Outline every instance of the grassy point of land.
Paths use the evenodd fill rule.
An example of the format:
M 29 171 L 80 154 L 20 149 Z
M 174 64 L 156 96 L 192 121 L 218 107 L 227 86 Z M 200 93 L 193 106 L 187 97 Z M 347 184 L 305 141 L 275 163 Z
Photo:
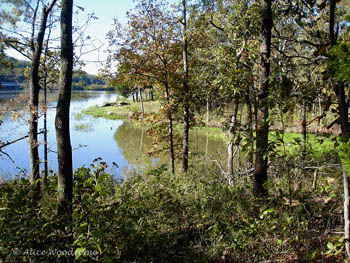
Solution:
M 133 114 L 141 111 L 141 107 L 139 102 L 135 102 L 128 100 L 125 99 L 116 101 L 116 105 L 114 106 L 101 107 L 95 106 L 89 108 L 81 111 L 84 113 L 91 115 L 95 117 L 101 117 L 109 119 L 126 119 L 130 118 Z M 156 113 L 160 110 L 160 105 L 159 101 L 145 101 L 144 104 L 145 113 L 147 114 Z M 118 106 L 120 102 L 128 103 L 128 105 Z

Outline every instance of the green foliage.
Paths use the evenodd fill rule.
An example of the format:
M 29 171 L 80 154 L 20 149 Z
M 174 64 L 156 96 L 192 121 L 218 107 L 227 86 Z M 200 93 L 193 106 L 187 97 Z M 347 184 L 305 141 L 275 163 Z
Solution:
M 342 42 L 332 48 L 329 53 L 329 58 L 330 56 L 327 66 L 328 75 L 333 76 L 337 79 L 336 80 L 341 82 L 345 81 L 349 82 L 350 80 L 350 45 Z

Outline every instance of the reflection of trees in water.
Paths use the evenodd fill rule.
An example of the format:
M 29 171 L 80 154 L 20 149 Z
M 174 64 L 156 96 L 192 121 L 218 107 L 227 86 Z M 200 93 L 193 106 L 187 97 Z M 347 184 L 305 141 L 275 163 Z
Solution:
M 167 153 L 162 154 L 156 158 L 149 157 L 147 153 L 152 150 L 152 138 L 147 134 L 146 130 L 136 126 L 126 120 L 118 129 L 114 135 L 114 139 L 116 140 L 121 151 L 127 161 L 132 165 L 140 166 L 141 165 L 155 165 L 153 162 L 157 159 L 157 164 L 169 163 Z M 226 153 L 226 145 L 224 141 L 219 139 L 218 140 L 214 140 L 204 135 L 194 132 L 190 132 L 190 150 L 192 154 L 197 153 L 201 153 L 211 159 L 216 159 L 221 160 Z
M 152 139 L 148 135 L 145 129 L 138 127 L 127 121 L 124 121 L 122 125 L 118 129 L 114 135 L 114 139 L 115 139 L 124 157 L 130 164 L 138 166 L 143 165 L 156 165 L 160 163 L 164 163 L 168 161 L 163 155 L 158 158 L 150 157 L 147 153 L 151 151 L 152 147 Z
M 196 131 L 191 131 L 190 134 L 190 152 L 193 154 L 197 154 L 199 153 L 205 155 L 206 158 L 218 160 L 225 159 L 227 153 L 226 148 L 226 144 L 223 140 L 219 139 L 213 139 L 209 137 L 209 133 L 207 131 L 206 135 L 201 134 Z
M 92 131 L 94 130 L 92 125 L 91 125 L 88 123 L 80 123 L 82 124 L 78 124 L 74 125 L 73 129 L 76 131 L 85 132 L 87 133 Z

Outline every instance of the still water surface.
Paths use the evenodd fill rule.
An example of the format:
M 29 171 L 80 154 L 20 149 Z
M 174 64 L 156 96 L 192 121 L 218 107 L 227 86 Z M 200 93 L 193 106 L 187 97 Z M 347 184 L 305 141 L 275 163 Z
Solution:
M 113 102 L 117 99 L 118 95 L 110 92 L 84 91 L 73 92 L 70 113 L 71 140 L 73 151 L 73 162 L 74 170 L 84 165 L 89 166 L 95 159 L 99 157 L 109 165 L 109 172 L 113 173 L 116 179 L 120 178 L 125 170 L 135 169 L 141 166 L 157 166 L 167 162 L 167 157 L 151 158 L 146 153 L 151 150 L 152 145 L 152 141 L 145 130 L 140 127 L 135 126 L 132 122 L 123 120 L 109 120 L 102 118 L 97 118 L 81 113 L 81 110 L 96 105 L 102 105 L 107 102 Z M 8 156 L 0 153 L 0 174 L 8 178 L 18 174 L 24 174 L 28 173 L 29 165 L 29 149 L 28 140 L 24 139 L 3 149 L 11 158 L 15 162 L 13 163 Z M 0 126 L 0 140 L 4 142 L 10 141 L 28 134 L 28 126 L 26 122 L 28 118 L 28 114 L 23 111 L 23 117 L 12 119 L 10 113 L 5 115 Z M 47 112 L 48 118 L 48 144 L 49 150 L 48 161 L 49 169 L 57 170 L 56 138 L 54 125 L 56 100 L 56 94 L 50 94 Z M 197 134 L 192 134 L 192 150 L 215 154 L 226 147 L 222 140 L 212 140 Z M 2 106 L 10 101 L 10 99 L 22 93 L 0 92 L 0 102 Z M 39 135 L 40 144 L 40 158 L 43 159 L 43 135 Z M 39 121 L 39 130 L 43 128 L 43 116 Z M 23 104 L 17 102 L 17 108 L 23 108 Z M 119 167 L 113 166 L 114 161 Z

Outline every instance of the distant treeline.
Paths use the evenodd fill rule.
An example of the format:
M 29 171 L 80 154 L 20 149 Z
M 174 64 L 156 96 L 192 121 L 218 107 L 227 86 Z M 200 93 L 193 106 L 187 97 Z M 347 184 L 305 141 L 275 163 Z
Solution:
M 16 59 L 11 57 L 7 57 L 1 61 L 0 66 L 0 83 L 7 82 L 12 82 L 21 83 L 26 80 L 25 73 L 26 68 L 30 67 L 30 62 Z M 97 76 L 88 74 L 88 73 L 81 71 L 74 73 L 72 82 L 72 88 L 75 90 L 95 90 L 97 89 L 102 90 L 106 90 L 115 89 L 108 86 L 105 81 L 97 78 Z

